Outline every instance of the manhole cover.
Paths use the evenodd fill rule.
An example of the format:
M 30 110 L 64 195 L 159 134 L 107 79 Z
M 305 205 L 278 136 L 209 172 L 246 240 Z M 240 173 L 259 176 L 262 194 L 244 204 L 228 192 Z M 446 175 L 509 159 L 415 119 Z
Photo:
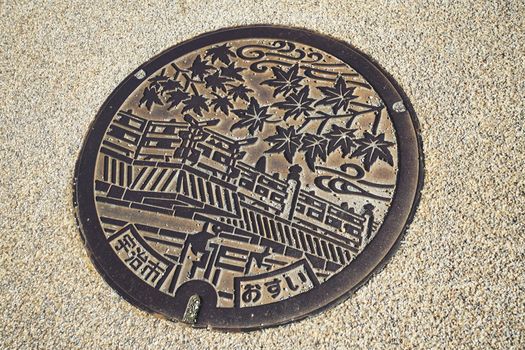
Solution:
M 414 212 L 421 183 L 422 157 L 415 116 L 401 90 L 377 65 L 345 43 L 304 30 L 264 26 L 220 30 L 173 47 L 141 66 L 114 91 L 100 110 L 86 138 L 76 169 L 74 198 L 79 225 L 88 250 L 97 269 L 119 294 L 142 309 L 201 327 L 225 329 L 251 329 L 294 321 L 341 301 L 366 280 L 387 259 Z

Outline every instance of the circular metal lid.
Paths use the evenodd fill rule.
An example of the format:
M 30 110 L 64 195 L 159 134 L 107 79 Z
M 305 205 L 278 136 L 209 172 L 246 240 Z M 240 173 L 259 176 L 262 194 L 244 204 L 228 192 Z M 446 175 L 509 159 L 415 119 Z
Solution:
M 305 30 L 270 26 L 254 26 L 219 30 L 174 46 L 141 66 L 121 83 L 102 106 L 87 135 L 75 169 L 74 202 L 80 230 L 91 259 L 106 281 L 122 296 L 142 309 L 196 326 L 232 330 L 260 328 L 298 320 L 343 300 L 382 265 L 395 247 L 414 212 L 422 182 L 422 156 L 415 113 L 398 85 L 379 67 L 349 44 Z

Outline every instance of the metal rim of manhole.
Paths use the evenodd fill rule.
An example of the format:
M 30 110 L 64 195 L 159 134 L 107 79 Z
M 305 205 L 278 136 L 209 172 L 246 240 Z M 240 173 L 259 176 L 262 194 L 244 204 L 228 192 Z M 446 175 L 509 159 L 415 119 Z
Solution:
M 386 262 L 412 219 L 422 185 L 423 157 L 416 116 L 409 102 L 397 83 L 370 59 L 345 42 L 302 29 L 261 25 L 218 30 L 176 45 L 139 67 L 117 87 L 100 109 L 86 137 L 75 169 L 74 204 L 80 231 L 92 261 L 105 280 L 125 299 L 149 312 L 200 327 L 228 330 L 250 330 L 302 319 L 344 300 Z

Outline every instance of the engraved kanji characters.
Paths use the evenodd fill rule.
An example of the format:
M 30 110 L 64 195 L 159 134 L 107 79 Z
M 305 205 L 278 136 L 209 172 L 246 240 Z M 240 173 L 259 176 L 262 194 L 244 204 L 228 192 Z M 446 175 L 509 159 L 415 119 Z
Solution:
M 163 274 L 165 270 L 161 268 L 159 262 L 154 262 L 150 260 L 146 266 L 141 270 L 141 273 L 146 280 L 146 281 L 150 280 L 154 284 L 158 278 Z
M 128 263 L 128 264 L 133 270 L 137 271 L 148 259 L 147 255 L 146 257 L 146 252 L 144 251 L 139 247 L 138 247 L 134 250 L 130 252 L 128 257 L 124 261 Z
M 137 243 L 135 238 L 131 234 L 127 233 L 117 240 L 117 242 L 114 247 L 117 252 L 125 252 L 127 256 L 123 260 L 135 273 L 143 278 L 147 282 L 155 283 L 160 276 L 165 272 L 165 268 L 161 267 L 160 263 L 151 257 L 147 251 Z
M 132 249 L 136 247 L 136 243 L 134 238 L 128 233 L 129 234 L 125 234 L 122 238 L 118 239 L 118 245 L 114 246 L 117 251 L 125 250 L 125 252 L 129 253 L 130 249 Z

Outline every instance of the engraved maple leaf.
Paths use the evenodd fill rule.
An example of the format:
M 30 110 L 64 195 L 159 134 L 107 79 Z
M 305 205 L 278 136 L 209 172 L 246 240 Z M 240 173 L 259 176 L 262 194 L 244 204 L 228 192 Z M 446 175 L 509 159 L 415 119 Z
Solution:
M 286 71 L 278 67 L 273 67 L 271 68 L 274 75 L 274 79 L 269 79 L 262 82 L 261 81 L 261 85 L 267 85 L 275 88 L 274 90 L 273 97 L 276 97 L 277 95 L 282 93 L 284 97 L 285 96 L 292 91 L 296 91 L 300 87 L 300 83 L 305 77 L 298 75 L 299 65 L 295 64 Z
M 188 100 L 183 101 L 184 107 L 182 110 L 182 114 L 183 113 L 187 112 L 185 111 L 194 110 L 192 111 L 200 116 L 202 116 L 202 110 L 209 111 L 209 109 L 206 103 L 206 98 L 201 95 L 197 94 L 193 94 Z
M 265 139 L 268 143 L 272 144 L 271 148 L 265 151 L 265 153 L 283 153 L 286 160 L 291 163 L 296 152 L 301 145 L 302 134 L 297 134 L 295 127 L 291 126 L 286 129 L 277 125 L 276 129 L 277 133 Z
M 218 60 L 222 62 L 227 65 L 231 62 L 229 56 L 233 57 L 237 57 L 236 56 L 234 52 L 230 50 L 230 46 L 227 45 L 229 44 L 224 44 L 207 50 L 205 57 L 211 57 L 211 61 L 213 64 L 217 60 Z
M 204 76 L 208 74 L 208 71 L 214 69 L 214 67 L 208 64 L 208 61 L 206 60 L 203 61 L 200 56 L 199 54 L 194 60 L 190 68 L 192 78 L 197 77 L 202 81 Z
M 253 90 L 247 87 L 243 84 L 240 84 L 236 86 L 231 86 L 228 90 L 228 94 L 232 96 L 233 100 L 236 101 L 238 97 L 239 98 L 248 102 L 249 100 L 248 93 L 253 92 Z
M 157 90 L 153 87 L 146 87 L 143 92 L 143 95 L 139 102 L 139 107 L 141 107 L 144 103 L 149 112 L 151 109 L 154 104 L 163 105 L 163 103 L 160 99 L 158 95 Z
M 225 83 L 229 81 L 230 81 L 230 79 L 219 75 L 219 71 L 216 71 L 216 72 L 212 74 L 207 76 L 205 79 L 205 84 L 207 88 L 211 88 L 213 92 L 216 92 L 218 88 L 219 89 L 225 92 L 226 92 L 226 88 Z
M 298 92 L 289 94 L 285 99 L 285 101 L 278 102 L 273 105 L 276 107 L 287 110 L 284 115 L 284 121 L 291 117 L 295 119 L 303 114 L 306 116 L 309 116 L 309 112 L 314 109 L 311 105 L 315 100 L 308 97 L 309 93 L 309 87 L 305 86 Z
M 354 87 L 347 87 L 346 83 L 343 77 L 339 76 L 336 80 L 333 87 L 318 87 L 325 97 L 317 102 L 315 105 L 327 105 L 332 106 L 333 113 L 336 114 L 341 109 L 346 110 L 353 99 L 358 98 L 353 93 L 355 89 Z
M 244 70 L 245 70 L 245 68 L 239 67 L 235 67 L 235 62 L 231 62 L 228 66 L 220 68 L 220 75 L 226 77 L 240 81 L 244 81 L 244 79 L 240 73 Z
M 255 130 L 262 131 L 264 124 L 272 115 L 267 113 L 269 106 L 265 106 L 261 107 L 256 99 L 252 97 L 247 108 L 248 109 L 236 109 L 232 111 L 235 114 L 241 119 L 233 124 L 230 130 L 241 128 L 248 128 L 249 133 L 254 136 Z
M 300 150 L 305 151 L 305 159 L 308 166 L 313 172 L 315 169 L 315 162 L 317 158 L 319 158 L 324 161 L 326 161 L 327 154 L 326 152 L 328 140 L 322 136 L 315 135 L 313 134 L 305 133 L 302 139 L 302 144 Z
M 182 87 L 181 83 L 176 80 L 172 79 L 166 79 L 168 80 L 161 81 L 158 83 L 162 86 L 163 92 L 165 92 L 177 89 L 181 89 Z
M 333 125 L 332 130 L 325 134 L 324 135 L 328 142 L 327 150 L 329 154 L 339 148 L 340 148 L 344 156 L 348 155 L 356 145 L 355 138 L 355 133 L 356 129 L 352 129 L 341 127 L 337 125 Z
M 190 95 L 186 92 L 182 90 L 178 89 L 174 90 L 167 93 L 168 97 L 165 102 L 170 104 L 168 108 L 168 110 L 169 110 L 176 107 L 182 102 L 188 99 Z
M 394 145 L 394 142 L 385 141 L 385 134 L 383 133 L 376 136 L 367 132 L 365 132 L 362 138 L 355 141 L 357 145 L 357 149 L 352 153 L 352 157 L 358 157 L 363 156 L 363 161 L 364 167 L 366 171 L 370 171 L 371 166 L 379 159 L 384 161 L 393 166 L 393 157 L 388 148 Z
M 213 110 L 216 112 L 220 109 L 223 113 L 227 115 L 229 114 L 229 110 L 234 107 L 230 100 L 229 100 L 228 96 L 221 96 L 216 94 L 212 94 L 216 97 L 210 102 L 210 106 L 213 106 Z

